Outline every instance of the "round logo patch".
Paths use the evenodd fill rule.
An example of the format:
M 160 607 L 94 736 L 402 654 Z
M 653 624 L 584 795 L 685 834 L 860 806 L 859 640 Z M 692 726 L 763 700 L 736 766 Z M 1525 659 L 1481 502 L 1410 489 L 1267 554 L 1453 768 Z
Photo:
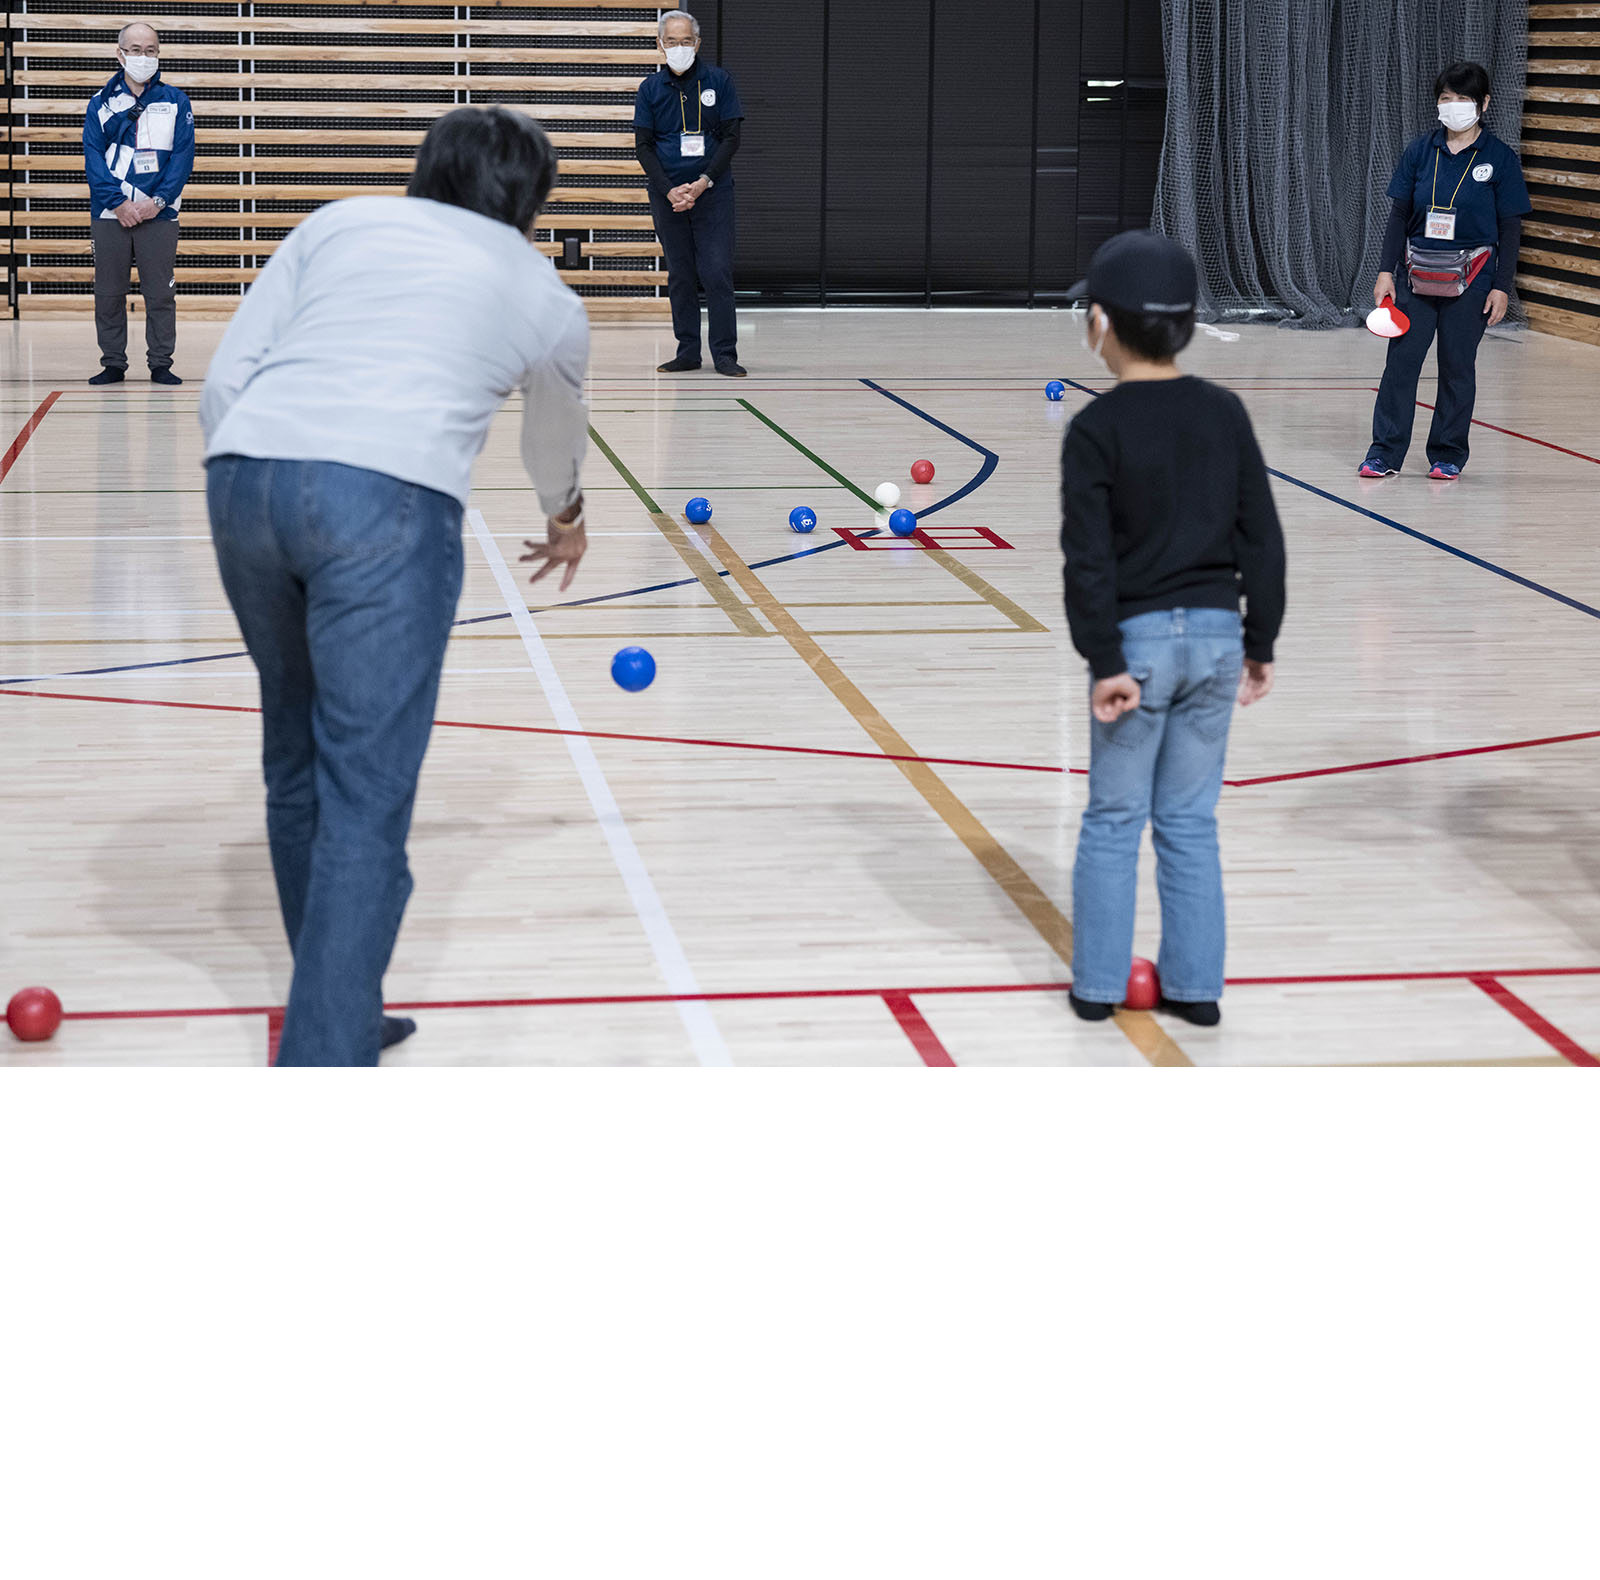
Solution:
M 717 95 L 715 89 L 707 88 L 701 92 L 700 98 L 703 105 L 710 107 L 715 105 L 717 101 Z
M 1480 183 L 1487 182 L 1493 177 L 1494 167 L 1491 162 L 1474 166 L 1471 173 L 1474 180 Z

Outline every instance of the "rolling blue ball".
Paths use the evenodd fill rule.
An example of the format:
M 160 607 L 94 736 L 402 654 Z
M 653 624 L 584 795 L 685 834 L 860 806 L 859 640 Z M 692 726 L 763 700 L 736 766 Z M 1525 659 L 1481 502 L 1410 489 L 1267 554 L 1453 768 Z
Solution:
M 808 507 L 802 506 L 797 506 L 790 513 L 788 518 L 791 528 L 798 533 L 810 533 L 816 527 L 817 519 L 815 512 Z
M 1047 399 L 1054 402 L 1063 400 L 1065 393 L 1065 386 L 1060 380 L 1052 380 L 1045 386 L 1045 394 Z
M 688 501 L 684 513 L 689 522 L 697 525 L 707 523 L 712 517 L 712 507 L 708 499 L 698 496 Z
M 910 509 L 901 508 L 895 510 L 889 517 L 889 528 L 897 537 L 909 537 L 918 530 L 918 518 Z
M 651 654 L 641 647 L 631 646 L 618 651 L 612 660 L 611 675 L 618 686 L 629 692 L 640 692 L 651 684 L 656 674 L 656 664 Z

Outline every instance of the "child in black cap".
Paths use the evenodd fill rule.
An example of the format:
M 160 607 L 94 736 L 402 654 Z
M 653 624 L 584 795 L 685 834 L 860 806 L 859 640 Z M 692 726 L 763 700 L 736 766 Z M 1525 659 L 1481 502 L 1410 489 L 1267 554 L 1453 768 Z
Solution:
M 1194 335 L 1197 281 L 1194 263 L 1180 244 L 1148 232 L 1129 232 L 1101 246 L 1073 296 L 1088 299 L 1087 342 L 1119 382 L 1077 414 L 1064 440 L 1062 490 L 1066 609 L 1074 647 L 1089 663 L 1092 679 L 1089 803 L 1083 816 L 1074 875 L 1073 1008 L 1086 1021 L 1108 1018 L 1124 997 L 1132 960 L 1138 854 L 1145 821 L 1152 822 L 1162 914 L 1161 1007 L 1203 1027 L 1218 1024 L 1224 973 L 1225 919 L 1215 815 L 1234 701 L 1247 706 L 1266 696 L 1273 683 L 1273 645 L 1284 613 L 1286 552 L 1262 457 L 1243 405 L 1229 390 L 1182 373 L 1174 360 Z

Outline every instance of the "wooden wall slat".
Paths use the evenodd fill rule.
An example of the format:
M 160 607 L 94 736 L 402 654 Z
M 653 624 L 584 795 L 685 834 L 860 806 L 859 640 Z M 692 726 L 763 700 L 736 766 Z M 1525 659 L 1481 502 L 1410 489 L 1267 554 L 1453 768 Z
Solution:
M 1545 332 L 1600 345 L 1600 289 L 1588 281 L 1600 281 L 1600 169 L 1585 168 L 1600 165 L 1600 2 L 1587 0 L 1583 3 L 1536 3 L 1530 6 L 1528 76 L 1522 119 L 1522 152 L 1534 213 L 1525 223 L 1517 286 L 1531 327 Z
M 535 243 L 551 257 L 565 256 L 556 235 L 579 233 L 586 266 L 565 274 L 597 310 L 666 312 L 644 174 L 633 156 L 632 99 L 640 80 L 658 65 L 654 23 L 633 0 L 546 0 L 546 7 L 472 6 L 469 15 L 420 18 L 395 14 L 395 0 L 367 0 L 349 16 L 296 16 L 264 0 L 246 16 L 151 13 L 164 38 L 163 75 L 190 92 L 197 119 L 195 176 L 185 191 L 178 269 L 181 308 L 188 314 L 224 313 L 278 244 L 251 238 L 252 228 L 282 235 L 328 200 L 403 192 L 428 125 L 458 104 L 506 102 L 566 130 L 551 132 L 559 157 L 559 182 L 550 204 L 575 212 L 545 214 Z M 0 221 L 13 227 L 5 260 L 14 266 L 25 312 L 91 311 L 87 191 L 79 148 L 82 108 L 113 70 L 111 42 L 127 15 L 86 8 L 32 13 L 25 0 L 11 11 L 14 70 L 0 143 Z

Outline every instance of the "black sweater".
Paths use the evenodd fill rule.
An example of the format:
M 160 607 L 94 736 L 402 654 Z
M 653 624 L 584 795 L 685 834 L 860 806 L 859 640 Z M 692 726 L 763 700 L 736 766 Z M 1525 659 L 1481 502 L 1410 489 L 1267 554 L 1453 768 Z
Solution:
M 1066 610 L 1074 646 L 1088 661 L 1095 680 L 1126 670 L 1118 622 L 1140 613 L 1177 608 L 1238 608 L 1241 591 L 1245 597 L 1244 645 L 1247 658 L 1270 663 L 1285 604 L 1285 548 L 1264 464 L 1245 408 L 1233 393 L 1198 378 L 1122 383 L 1081 409 L 1064 438 L 1062 487 Z

